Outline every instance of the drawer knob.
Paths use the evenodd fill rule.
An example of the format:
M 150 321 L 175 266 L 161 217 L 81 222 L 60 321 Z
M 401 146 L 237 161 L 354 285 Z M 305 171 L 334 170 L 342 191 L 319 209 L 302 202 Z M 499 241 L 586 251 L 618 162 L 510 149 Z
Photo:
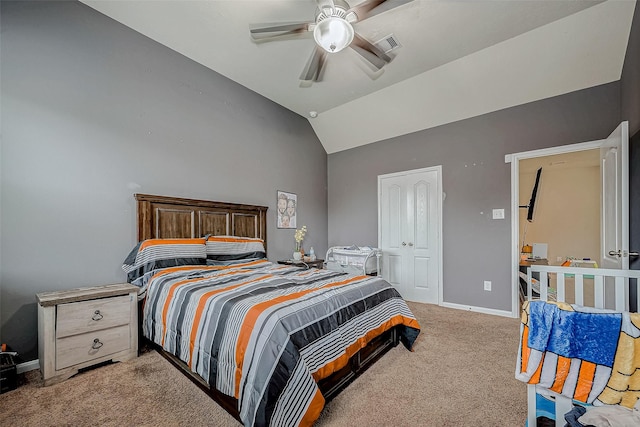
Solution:
M 100 313 L 100 310 L 96 310 L 94 313 L 93 317 L 92 315 L 92 320 L 97 321 L 101 320 L 104 316 Z
M 96 340 L 95 338 L 92 345 L 92 349 L 96 349 L 96 350 L 100 348 L 104 345 L 97 337 Z

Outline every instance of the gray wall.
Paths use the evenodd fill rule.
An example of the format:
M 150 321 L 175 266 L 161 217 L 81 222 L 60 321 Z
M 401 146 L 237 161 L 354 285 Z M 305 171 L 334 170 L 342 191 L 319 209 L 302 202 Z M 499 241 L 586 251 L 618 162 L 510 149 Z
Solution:
M 37 358 L 37 323 L 35 294 L 39 292 L 125 281 L 120 265 L 136 241 L 134 192 L 268 205 L 268 252 L 271 260 L 290 258 L 294 246 L 293 231 L 275 229 L 276 190 L 282 190 L 298 194 L 299 224 L 309 228 L 305 243 L 321 253 L 327 249 L 327 156 L 307 120 L 77 2 L 1 2 L 1 100 L 2 104 L 1 187 L 0 338 L 28 360 Z
M 630 136 L 634 135 L 640 131 L 640 6 L 637 4 L 634 14 L 629 42 L 627 48 L 621 80 L 621 106 L 622 120 L 629 120 L 629 132 Z
M 612 132 L 620 121 L 620 84 L 616 82 L 500 111 L 329 155 L 328 161 L 329 217 L 329 245 L 350 244 L 377 245 L 377 175 L 400 171 L 442 165 L 443 175 L 442 181 L 446 199 L 443 204 L 443 281 L 445 302 L 511 311 L 511 202 L 510 165 L 504 162 L 505 154 L 605 138 Z M 491 220 L 491 208 L 504 208 L 506 220 Z M 483 280 L 493 281 L 492 292 L 483 291 Z
M 636 6 L 629 42 L 627 48 L 621 82 L 621 110 L 622 120 L 629 120 L 630 146 L 630 163 L 629 167 L 630 181 L 630 250 L 640 250 L 640 7 Z M 630 257 L 630 269 L 640 269 L 640 258 Z M 635 290 L 632 286 L 632 293 L 630 301 L 635 301 Z

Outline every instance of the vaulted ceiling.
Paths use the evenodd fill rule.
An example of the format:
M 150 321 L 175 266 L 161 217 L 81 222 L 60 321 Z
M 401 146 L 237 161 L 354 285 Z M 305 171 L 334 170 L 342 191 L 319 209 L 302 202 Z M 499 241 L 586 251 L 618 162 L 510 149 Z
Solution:
M 295 38 L 259 43 L 253 42 L 249 34 L 250 25 L 260 23 L 313 22 L 317 5 L 315 0 L 177 0 L 161 1 L 127 0 L 116 1 L 82 0 L 85 4 L 201 64 L 307 118 L 328 154 L 498 110 L 614 81 L 620 79 L 636 0 L 589 1 L 585 0 L 481 0 L 477 1 L 415 0 L 356 23 L 355 30 L 370 42 L 375 43 L 391 35 L 401 46 L 390 52 L 394 59 L 375 74 L 351 48 L 328 56 L 322 81 L 306 87 L 300 83 L 299 77 L 315 45 L 311 32 Z M 351 7 L 360 4 L 363 0 L 351 0 Z

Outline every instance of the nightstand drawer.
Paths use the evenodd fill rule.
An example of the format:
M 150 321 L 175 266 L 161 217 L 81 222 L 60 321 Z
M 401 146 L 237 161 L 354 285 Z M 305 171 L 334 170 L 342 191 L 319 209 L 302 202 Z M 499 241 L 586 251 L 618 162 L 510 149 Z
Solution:
M 113 327 L 129 323 L 131 304 L 129 295 L 62 304 L 57 306 L 56 338 L 60 338 Z
M 61 369 L 88 361 L 124 350 L 129 349 L 130 345 L 130 329 L 129 325 L 120 326 L 84 334 L 76 335 L 58 339 L 56 345 L 56 369 Z

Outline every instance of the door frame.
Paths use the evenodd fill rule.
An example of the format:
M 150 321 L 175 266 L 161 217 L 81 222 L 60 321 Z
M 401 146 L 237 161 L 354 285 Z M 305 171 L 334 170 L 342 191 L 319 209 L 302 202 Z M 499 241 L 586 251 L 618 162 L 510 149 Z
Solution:
M 438 264 L 438 296 L 437 303 L 440 307 L 443 303 L 443 207 L 444 195 L 442 181 L 442 165 L 435 166 L 392 173 L 378 175 L 378 228 L 378 248 L 382 249 L 381 246 L 381 196 L 382 192 L 381 185 L 381 180 L 387 178 L 435 171 L 437 175 L 437 179 L 436 198 L 438 202 L 437 213 L 438 211 L 438 222 L 437 226 L 438 234 L 437 238 Z M 380 268 L 385 269 L 384 264 Z
M 510 154 L 505 155 L 505 163 L 511 163 L 511 234 L 512 258 L 511 262 L 512 290 L 512 309 L 511 313 L 512 317 L 520 317 L 519 296 L 519 275 L 518 275 L 520 259 L 519 225 L 519 162 L 522 160 L 553 155 L 562 154 L 595 149 L 599 149 L 606 140 L 606 139 L 592 141 L 565 145 Z

